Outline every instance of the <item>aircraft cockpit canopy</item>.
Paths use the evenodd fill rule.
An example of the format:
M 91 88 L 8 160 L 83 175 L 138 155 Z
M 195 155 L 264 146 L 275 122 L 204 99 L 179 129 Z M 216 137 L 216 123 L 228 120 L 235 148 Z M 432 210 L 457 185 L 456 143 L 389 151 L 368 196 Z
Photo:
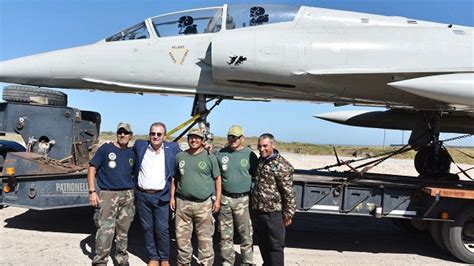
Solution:
M 272 24 L 277 23 L 293 21 L 299 9 L 299 6 L 292 6 L 272 4 L 263 4 L 259 5 L 245 4 L 238 4 L 234 5 L 228 5 L 227 14 L 227 25 L 226 29 L 233 29 Z
M 107 43 L 108 42 L 117 41 L 132 40 L 143 39 L 148 39 L 150 36 L 146 26 L 145 22 L 140 22 L 142 23 L 137 24 L 118 33 L 113 35 L 113 36 L 106 38 Z
M 234 5 L 225 5 L 221 7 L 213 7 L 177 12 L 153 17 L 131 27 L 105 39 L 106 42 L 145 39 L 150 38 L 150 31 L 154 31 L 157 37 L 168 37 L 173 36 L 215 33 L 222 29 L 229 30 L 285 22 L 293 21 L 299 9 L 297 6 L 291 6 L 271 4 L 252 5 L 250 4 L 236 4 Z M 227 20 L 223 28 L 223 20 Z
M 155 30 L 158 37 L 164 37 L 182 35 L 212 33 L 220 31 L 222 24 L 223 7 L 216 7 L 214 8 L 208 8 L 186 11 L 173 13 L 152 18 L 151 19 Z

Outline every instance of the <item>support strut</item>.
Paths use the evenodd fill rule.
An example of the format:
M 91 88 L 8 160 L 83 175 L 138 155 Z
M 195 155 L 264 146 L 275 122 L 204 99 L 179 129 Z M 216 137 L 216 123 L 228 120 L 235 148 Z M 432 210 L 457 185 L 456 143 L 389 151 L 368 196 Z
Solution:
M 187 126 L 185 130 L 177 137 L 172 142 L 176 142 L 180 139 L 192 128 L 197 124 L 199 128 L 203 131 L 205 137 L 205 141 L 211 142 L 213 138 L 213 135 L 210 131 L 210 125 L 207 121 L 207 117 L 214 108 L 222 102 L 223 98 L 211 98 L 204 94 L 196 94 L 193 104 L 191 114 L 192 117 L 175 128 L 167 133 L 167 137 L 169 137 L 183 128 L 183 127 Z M 207 109 L 207 102 L 212 100 L 216 100 L 213 106 L 209 109 Z

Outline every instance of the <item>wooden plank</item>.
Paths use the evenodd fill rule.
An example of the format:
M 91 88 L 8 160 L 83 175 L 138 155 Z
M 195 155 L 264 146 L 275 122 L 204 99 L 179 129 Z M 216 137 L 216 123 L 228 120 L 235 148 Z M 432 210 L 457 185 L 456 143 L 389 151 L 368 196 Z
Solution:
M 424 187 L 422 190 L 427 193 L 434 197 L 439 194 L 440 197 L 454 198 L 467 199 L 474 199 L 474 190 L 458 189 L 439 188 L 433 187 Z

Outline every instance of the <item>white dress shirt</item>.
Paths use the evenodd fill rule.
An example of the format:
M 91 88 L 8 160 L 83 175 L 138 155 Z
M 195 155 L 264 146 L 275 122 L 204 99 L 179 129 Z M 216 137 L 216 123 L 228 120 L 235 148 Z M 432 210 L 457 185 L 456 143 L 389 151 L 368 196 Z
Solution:
M 138 180 L 138 186 L 143 189 L 150 190 L 161 190 L 165 188 L 166 182 L 164 144 L 156 151 L 152 148 L 151 144 L 149 144 L 146 151 L 139 171 Z

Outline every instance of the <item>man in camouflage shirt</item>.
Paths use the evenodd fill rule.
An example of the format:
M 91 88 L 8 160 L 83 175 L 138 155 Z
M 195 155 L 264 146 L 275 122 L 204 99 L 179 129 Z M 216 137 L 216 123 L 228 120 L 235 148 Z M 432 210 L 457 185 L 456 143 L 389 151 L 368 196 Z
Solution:
M 255 233 L 259 243 L 260 252 L 264 261 L 264 265 L 284 265 L 284 261 L 285 227 L 290 225 L 295 212 L 296 202 L 295 192 L 293 186 L 293 174 L 294 170 L 291 164 L 287 160 L 283 158 L 275 148 L 275 140 L 272 134 L 267 133 L 261 135 L 258 140 L 258 149 L 260 154 L 255 177 L 255 184 L 252 191 L 251 198 L 251 206 L 254 216 Z
M 235 258 L 234 245 L 234 224 L 241 238 L 240 246 L 242 261 L 242 265 L 253 265 L 253 252 L 252 229 L 249 210 L 249 196 L 251 187 L 252 177 L 255 172 L 257 157 L 253 151 L 243 145 L 245 139 L 243 130 L 238 124 L 230 127 L 227 135 L 228 145 L 216 154 L 221 172 L 222 178 L 222 193 L 221 208 L 219 214 L 219 228 L 221 235 L 221 255 L 223 260 L 222 265 L 234 265 Z

